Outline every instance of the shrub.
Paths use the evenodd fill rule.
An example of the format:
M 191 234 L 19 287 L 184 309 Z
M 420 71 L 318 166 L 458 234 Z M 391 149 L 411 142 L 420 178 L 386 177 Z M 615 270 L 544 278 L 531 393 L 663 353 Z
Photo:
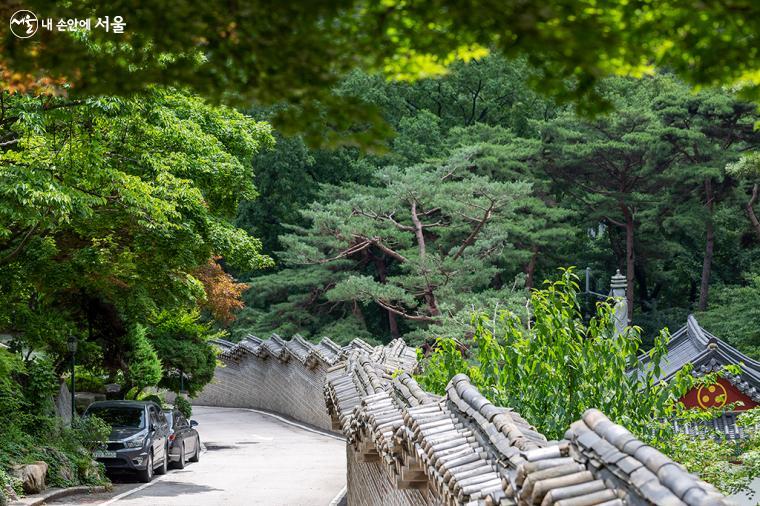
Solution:
M 134 325 L 130 330 L 128 336 L 130 344 L 129 365 L 127 375 L 127 384 L 137 388 L 139 391 L 147 387 L 156 385 L 161 379 L 163 372 L 162 366 L 154 347 L 146 336 L 146 328 L 140 325 Z
M 658 448 L 728 493 L 746 490 L 752 479 L 760 474 L 760 435 L 755 431 L 749 440 L 740 444 L 725 442 L 723 436 L 696 440 L 675 433 L 670 419 L 677 417 L 691 420 L 712 418 L 716 413 L 685 409 L 679 401 L 683 394 L 698 383 L 709 384 L 717 380 L 719 373 L 711 373 L 698 379 L 693 377 L 689 367 L 684 368 L 668 383 L 659 381 L 660 367 L 667 349 L 668 332 L 661 332 L 648 354 L 650 360 L 645 368 L 638 359 L 641 349 L 640 328 L 629 328 L 625 334 L 617 333 L 613 324 L 614 308 L 612 301 L 597 304 L 595 316 L 585 325 L 578 303 L 577 277 L 568 268 L 557 281 L 546 282 L 544 289 L 532 291 L 530 302 L 531 317 L 527 324 L 511 312 L 502 312 L 496 320 L 479 314 L 474 318 L 476 329 L 471 345 L 471 359 L 463 357 L 457 342 L 449 339 L 438 340 L 436 351 L 424 364 L 424 369 L 418 380 L 423 388 L 442 395 L 452 375 L 467 373 L 474 384 L 495 404 L 515 409 L 550 439 L 562 438 L 565 430 L 589 408 L 597 408 L 606 413 L 612 420 L 625 426 L 649 444 Z M 760 408 L 742 416 L 746 427 L 756 427 L 760 419 Z M 742 466 L 733 464 L 742 451 Z M 738 367 L 731 366 L 728 372 L 738 374 Z
M 101 393 L 106 393 L 105 386 L 107 382 L 106 373 L 99 373 L 84 367 L 77 366 L 76 371 L 76 387 L 77 391 Z
M 79 417 L 75 419 L 70 432 L 71 442 L 76 446 L 81 446 L 87 451 L 91 452 L 98 448 L 101 444 L 107 442 L 111 432 L 111 427 L 105 422 L 96 416 L 89 416 L 85 417 Z
M 190 402 L 186 398 L 181 395 L 177 395 L 177 396 L 174 402 L 174 406 L 180 411 L 185 418 L 189 419 L 192 415 L 192 406 Z
M 140 396 L 140 400 L 147 401 L 151 401 L 159 405 L 160 406 L 164 407 L 166 404 L 162 398 L 155 394 L 147 394 L 149 395 Z
M 39 460 L 45 461 L 48 465 L 48 484 L 52 486 L 66 487 L 82 484 L 101 484 L 106 482 L 103 466 L 92 460 L 92 451 L 106 441 L 110 433 L 110 427 L 101 420 L 93 418 L 77 418 L 72 428 L 62 426 L 59 419 L 37 415 L 36 422 L 41 422 L 46 428 L 44 432 L 36 428 L 31 435 L 17 423 L 13 421 L 0 427 L 0 469 L 9 469 L 13 464 L 29 463 Z
M 483 393 L 497 404 L 514 408 L 550 438 L 562 438 L 565 430 L 589 408 L 598 408 L 617 422 L 637 431 L 649 430 L 651 419 L 671 415 L 677 409 L 677 401 L 696 381 L 685 368 L 675 380 L 665 385 L 657 380 L 669 335 L 663 331 L 655 340 L 655 344 L 650 353 L 651 367 L 642 368 L 638 360 L 641 340 L 639 328 L 631 328 L 623 335 L 615 330 L 613 300 L 597 304 L 595 316 L 585 325 L 578 302 L 578 279 L 569 268 L 555 281 L 546 283 L 543 289 L 533 291 L 530 300 L 530 319 L 526 325 L 518 315 L 504 310 L 494 318 L 478 314 L 474 319 L 475 332 L 471 344 L 472 362 L 463 358 L 456 343 L 451 340 L 439 340 L 436 350 L 425 366 L 419 381 L 423 387 L 441 394 L 453 374 L 465 372 Z
M 26 363 L 26 372 L 24 375 L 24 386 L 23 391 L 26 403 L 25 410 L 30 413 L 45 415 L 51 414 L 53 409 L 52 404 L 52 399 L 57 392 L 59 387 L 59 381 L 52 364 L 47 360 L 37 358 Z

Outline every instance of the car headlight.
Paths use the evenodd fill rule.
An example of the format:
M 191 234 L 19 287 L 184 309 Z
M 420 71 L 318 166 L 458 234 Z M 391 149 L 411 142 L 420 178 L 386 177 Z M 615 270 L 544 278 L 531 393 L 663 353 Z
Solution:
M 142 447 L 144 443 L 144 439 L 148 432 L 143 431 L 135 435 L 128 439 L 122 441 L 125 448 L 138 448 Z

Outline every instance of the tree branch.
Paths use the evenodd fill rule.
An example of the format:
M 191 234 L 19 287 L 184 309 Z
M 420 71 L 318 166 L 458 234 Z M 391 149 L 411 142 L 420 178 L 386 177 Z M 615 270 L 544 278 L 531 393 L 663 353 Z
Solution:
M 492 200 L 490 205 L 485 211 L 483 218 L 480 220 L 462 244 L 458 250 L 453 257 L 454 260 L 460 258 L 463 253 L 468 246 L 473 243 L 475 239 L 480 232 L 484 226 L 491 218 L 493 210 L 495 206 L 495 202 L 496 201 Z
M 429 316 L 421 315 L 412 315 L 405 312 L 393 306 L 386 303 L 379 299 L 374 299 L 377 304 L 388 311 L 397 315 L 401 316 L 406 319 L 414 321 L 433 322 L 437 323 L 441 320 Z
M 358 243 L 352 246 L 333 257 L 319 260 L 314 263 L 321 264 L 328 263 L 351 255 L 360 251 L 367 248 L 371 243 L 371 241 L 365 238 L 363 242 Z
M 426 247 L 425 240 L 423 232 L 423 227 L 418 215 L 417 210 L 417 202 L 414 198 L 411 201 L 411 218 L 414 225 L 414 230 L 418 245 L 420 260 L 424 260 L 426 253 Z
M 377 213 L 373 212 L 368 212 L 361 209 L 355 209 L 352 211 L 354 215 L 360 215 L 368 217 L 374 219 L 382 221 L 387 221 L 391 222 L 394 226 L 400 230 L 405 231 L 412 231 L 415 229 L 411 226 L 405 225 L 396 221 L 393 217 L 394 212 L 386 215 L 381 215 Z
M 34 232 L 37 228 L 38 224 L 36 222 L 27 232 L 14 250 L 0 260 L 0 264 L 8 263 L 17 257 L 28 242 Z
M 382 251 L 392 257 L 403 263 L 407 262 L 409 260 L 399 253 L 384 244 L 379 237 L 368 238 L 368 237 L 357 234 L 353 234 L 354 237 L 367 242 L 367 246 L 371 245 L 375 245 Z

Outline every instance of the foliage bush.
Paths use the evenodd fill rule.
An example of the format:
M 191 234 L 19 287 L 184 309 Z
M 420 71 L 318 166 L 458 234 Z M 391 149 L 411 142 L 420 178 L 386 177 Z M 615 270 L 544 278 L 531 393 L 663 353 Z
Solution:
M 146 330 L 144 326 L 138 324 L 133 327 L 128 334 L 128 338 L 130 342 L 130 361 L 126 378 L 127 385 L 137 388 L 138 392 L 147 387 L 158 384 L 162 376 L 163 371 L 161 363 L 153 346 L 146 336 Z
M 0 487 L 9 483 L 17 492 L 21 492 L 20 483 L 6 475 L 13 465 L 29 463 L 40 460 L 45 461 L 49 466 L 47 477 L 47 485 L 63 487 L 82 484 L 100 484 L 106 482 L 103 466 L 92 460 L 92 450 L 108 438 L 111 428 L 99 419 L 75 419 L 72 427 L 64 427 L 61 419 L 53 416 L 52 399 L 58 388 L 58 378 L 50 361 L 38 358 L 24 361 L 18 356 L 0 348 L 0 416 L 4 422 L 0 426 Z
M 94 369 L 78 366 L 76 368 L 76 391 L 100 393 L 105 393 L 105 385 L 107 382 L 107 374 L 103 371 L 92 370 Z
M 216 366 L 216 352 L 210 341 L 214 339 L 223 338 L 227 335 L 225 331 L 213 331 L 211 323 L 201 321 L 200 311 L 173 310 L 175 311 L 162 311 L 151 317 L 148 328 L 148 335 L 153 346 L 161 359 L 164 371 L 157 385 L 177 393 L 183 388 L 193 395 L 199 392 L 213 377 Z
M 617 422 L 635 430 L 646 428 L 653 417 L 670 416 L 676 408 L 675 402 L 694 382 L 689 370 L 683 370 L 674 381 L 666 384 L 657 380 L 669 335 L 663 331 L 655 340 L 654 347 L 649 352 L 651 367 L 642 367 L 638 359 L 641 350 L 639 328 L 630 328 L 624 335 L 616 332 L 613 318 L 615 309 L 612 302 L 598 303 L 596 315 L 585 325 L 578 302 L 578 281 L 572 269 L 563 270 L 559 280 L 546 283 L 544 289 L 532 291 L 530 302 L 530 319 L 526 322 L 513 313 L 503 310 L 494 318 L 482 314 L 475 317 L 475 332 L 472 342 L 472 361 L 462 357 L 455 342 L 445 339 L 441 340 L 419 379 L 422 387 L 441 394 L 452 374 L 467 372 L 474 384 L 497 404 L 512 407 L 533 423 L 550 438 L 561 438 L 568 426 L 590 408 L 598 408 Z M 629 400 L 634 398 L 640 399 L 634 403 Z
M 474 384 L 495 404 L 513 408 L 533 424 L 550 439 L 561 439 L 569 425 L 590 408 L 599 409 L 649 443 L 674 457 L 727 491 L 742 489 L 758 473 L 756 468 L 733 466 L 730 445 L 721 445 L 712 440 L 701 441 L 703 446 L 675 433 L 670 420 L 675 417 L 691 420 L 707 419 L 716 413 L 685 410 L 679 399 L 697 383 L 707 384 L 717 380 L 718 372 L 695 379 L 689 367 L 684 368 L 667 384 L 659 378 L 669 336 L 666 330 L 658 335 L 644 365 L 640 359 L 640 329 L 634 327 L 621 334 L 614 329 L 614 301 L 599 302 L 594 316 L 585 324 L 578 302 L 578 281 L 572 269 L 563 270 L 558 280 L 546 282 L 544 288 L 532 291 L 529 308 L 530 316 L 526 322 L 510 312 L 501 312 L 495 319 L 481 314 L 475 317 L 476 329 L 468 357 L 464 357 L 457 342 L 451 339 L 439 339 L 434 354 L 424 362 L 424 369 L 418 380 L 423 388 L 442 395 L 452 375 L 467 373 Z M 701 455 L 692 455 L 698 448 Z
M 756 360 L 760 359 L 760 307 L 757 302 L 760 298 L 760 273 L 747 276 L 747 286 L 716 286 L 712 293 L 714 301 L 711 307 L 698 315 L 700 322 L 714 334 L 723 338 Z
M 174 401 L 174 405 L 182 414 L 185 418 L 189 419 L 192 415 L 192 406 L 190 402 L 186 398 L 179 394 Z
M 92 450 L 107 440 L 111 428 L 99 419 L 77 420 L 73 427 L 64 427 L 59 418 L 38 416 L 35 421 L 38 425 L 31 434 L 24 430 L 29 426 L 23 426 L 18 422 L 11 421 L 0 428 L 0 469 L 10 470 L 13 465 L 29 463 L 40 460 L 48 464 L 47 482 L 49 486 L 65 487 L 83 484 L 102 484 L 107 482 L 102 465 L 92 459 Z
M 23 491 L 22 486 L 22 481 L 8 473 L 4 468 L 0 468 L 0 505 L 6 506 L 8 502 L 7 491 L 11 490 L 18 496 L 22 495 Z
M 710 432 L 699 438 L 683 434 L 674 434 L 672 438 L 658 441 L 661 450 L 691 470 L 699 473 L 700 477 L 716 486 L 725 493 L 730 494 L 746 493 L 753 497 L 757 492 L 750 486 L 753 480 L 760 475 L 760 408 L 755 408 L 744 412 L 738 416 L 737 423 L 745 431 L 745 439 L 729 439 L 723 432 Z

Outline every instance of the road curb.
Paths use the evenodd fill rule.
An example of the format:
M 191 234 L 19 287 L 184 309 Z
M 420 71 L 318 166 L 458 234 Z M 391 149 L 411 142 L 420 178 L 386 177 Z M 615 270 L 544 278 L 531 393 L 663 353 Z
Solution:
M 280 421 L 289 425 L 297 427 L 303 430 L 327 437 L 342 441 L 346 441 L 346 437 L 339 432 L 328 431 L 312 425 L 279 413 L 255 408 L 229 408 L 232 409 L 240 409 L 245 411 L 254 412 L 277 419 Z
M 97 493 L 106 492 L 111 488 L 106 486 L 77 486 L 66 488 L 51 488 L 40 494 L 25 497 L 16 501 L 10 502 L 8 506 L 37 506 L 42 505 L 49 501 L 73 495 L 84 493 Z
M 346 498 L 347 494 L 347 486 L 344 486 L 333 499 L 328 506 L 346 506 L 347 504 Z

